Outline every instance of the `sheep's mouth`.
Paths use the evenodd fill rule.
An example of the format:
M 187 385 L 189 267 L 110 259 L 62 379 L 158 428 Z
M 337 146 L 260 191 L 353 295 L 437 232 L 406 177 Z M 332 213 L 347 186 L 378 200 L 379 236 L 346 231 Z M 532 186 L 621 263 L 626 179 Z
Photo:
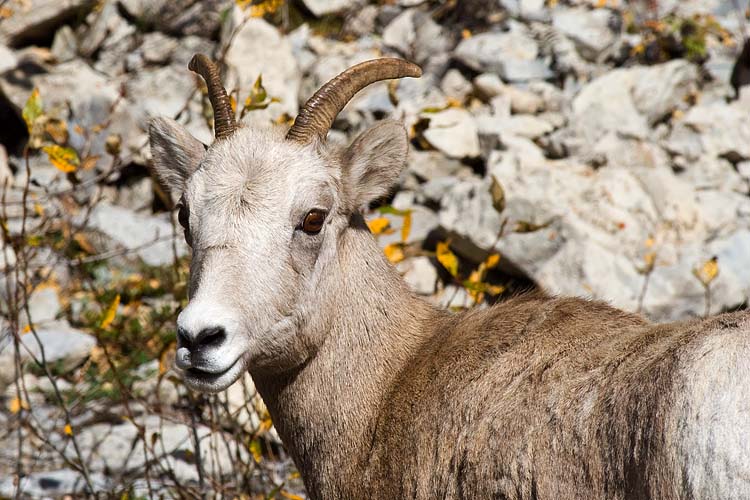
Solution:
M 241 356 L 232 363 L 229 367 L 222 371 L 211 371 L 197 367 L 192 367 L 183 371 L 183 379 L 185 383 L 189 388 L 202 392 L 218 392 L 224 389 L 236 381 L 242 374 L 245 368 L 245 364 L 244 357 Z

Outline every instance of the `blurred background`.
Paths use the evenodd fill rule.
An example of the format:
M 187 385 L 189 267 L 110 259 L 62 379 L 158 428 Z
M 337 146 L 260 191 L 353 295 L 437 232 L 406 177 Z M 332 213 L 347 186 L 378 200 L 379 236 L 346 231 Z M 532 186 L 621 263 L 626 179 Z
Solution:
M 408 166 L 392 196 L 367 210 L 368 223 L 384 252 L 418 294 L 455 310 L 483 306 L 527 290 L 593 297 L 659 321 L 696 317 L 747 307 L 750 290 L 750 86 L 750 53 L 748 0 L 293 0 L 0 0 L 0 411 L 0 498 L 305 498 L 304 489 L 248 376 L 220 395 L 206 396 L 187 391 L 172 370 L 176 315 L 185 304 L 189 253 L 172 211 L 174 201 L 151 180 L 146 132 L 150 116 L 172 116 L 206 144 L 212 141 L 212 116 L 203 82 L 186 68 L 194 52 L 205 53 L 219 62 L 238 117 L 248 124 L 288 126 L 301 104 L 324 82 L 357 62 L 388 55 L 414 60 L 426 70 L 423 78 L 375 84 L 359 94 L 338 117 L 328 139 L 343 144 L 382 117 L 403 119 L 412 142 Z

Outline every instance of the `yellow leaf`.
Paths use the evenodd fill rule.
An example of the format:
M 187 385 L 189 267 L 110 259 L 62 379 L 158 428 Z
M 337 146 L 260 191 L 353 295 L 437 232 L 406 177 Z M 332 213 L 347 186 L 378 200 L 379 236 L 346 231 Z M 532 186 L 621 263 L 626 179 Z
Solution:
M 462 102 L 458 99 L 452 97 L 448 97 L 446 100 L 446 107 L 449 108 L 461 108 L 462 106 Z
M 498 295 L 504 291 L 505 287 L 498 285 L 487 285 L 486 290 L 486 292 L 494 296 L 494 295 Z
M 43 114 L 42 103 L 38 88 L 34 88 L 23 108 L 22 112 L 22 116 L 31 134 L 35 120 Z
M 383 250 L 388 260 L 392 263 L 397 263 L 401 261 L 405 258 L 403 250 L 400 244 L 389 244 Z
M 499 264 L 500 260 L 500 255 L 498 254 L 490 254 L 486 259 L 484 262 L 486 270 L 487 269 L 491 269 L 495 267 Z
M 367 224 L 370 230 L 374 235 L 378 235 L 383 233 L 389 228 L 390 224 L 389 218 L 381 217 L 379 218 L 373 219 L 367 222 Z
M 49 145 L 42 148 L 45 153 L 47 153 L 49 160 L 55 167 L 64 172 L 67 173 L 75 171 L 80 164 L 78 156 L 74 149 L 57 145 Z
M 256 463 L 260 463 L 262 459 L 262 451 L 261 446 L 259 440 L 255 439 L 250 442 L 249 449 Z
M 44 214 L 44 209 L 42 205 L 39 203 L 37 202 L 33 204 L 34 211 L 37 215 L 38 216 L 42 217 Z
M 467 29 L 463 29 L 461 32 L 461 35 L 462 39 L 467 39 L 471 37 L 472 35 L 472 34 L 471 30 Z
M 607 0 L 597 0 L 596 8 L 602 8 L 606 6 L 607 4 Z
M 444 242 L 440 242 L 437 244 L 436 255 L 437 259 L 452 276 L 457 277 L 458 273 L 458 260 L 454 253 L 450 250 L 449 243 Z
M 31 332 L 31 325 L 27 324 L 27 326 L 26 324 L 22 330 L 22 334 L 26 334 L 30 332 Z
M 13 397 L 9 403 L 8 407 L 9 411 L 13 414 L 17 414 L 22 409 L 28 410 L 29 406 L 27 402 L 23 400 L 18 397 Z
M 237 5 L 244 9 L 249 6 L 249 15 L 252 17 L 261 17 L 267 14 L 272 14 L 278 10 L 283 4 L 285 0 L 263 0 L 259 2 L 252 2 L 252 0 L 236 0 Z
M 174 354 L 174 350 L 176 347 L 176 342 L 172 341 L 167 348 L 163 351 L 159 357 L 158 372 L 160 376 L 167 372 L 171 364 Z
M 403 220 L 403 224 L 401 230 L 401 238 L 402 242 L 406 243 L 408 239 L 411 230 L 412 220 L 412 215 L 410 211 L 404 215 Z
M 105 329 L 110 325 L 114 319 L 116 315 L 117 309 L 120 303 L 120 296 L 121 295 L 117 294 L 107 310 L 104 317 L 101 322 L 100 327 L 103 329 Z
M 261 421 L 259 425 L 258 432 L 258 434 L 262 434 L 270 430 L 273 424 L 273 423 L 269 415 L 266 415 Z
M 715 256 L 703 263 L 700 268 L 694 269 L 693 273 L 696 277 L 703 285 L 707 287 L 719 274 L 718 260 Z
M 281 496 L 287 499 L 292 500 L 304 500 L 303 497 L 293 494 L 282 489 L 280 492 Z
M 73 434 L 73 432 L 72 428 L 70 424 L 66 424 L 64 428 L 64 434 L 70 436 L 74 435 Z
M 13 10 L 7 7 L 2 6 L 4 7 L 0 7 L 0 19 L 5 19 L 10 18 L 13 14 Z

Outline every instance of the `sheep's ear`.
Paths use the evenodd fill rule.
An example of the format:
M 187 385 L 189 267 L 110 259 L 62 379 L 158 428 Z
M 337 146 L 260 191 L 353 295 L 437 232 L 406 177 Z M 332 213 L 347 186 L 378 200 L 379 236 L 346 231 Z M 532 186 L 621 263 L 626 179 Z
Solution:
M 358 136 L 344 153 L 344 180 L 349 206 L 353 208 L 357 208 L 387 195 L 398 179 L 405 165 L 408 151 L 408 140 L 406 131 L 401 123 L 389 120 L 385 120 L 375 125 Z
M 150 121 L 149 130 L 149 137 L 152 156 L 152 168 L 161 186 L 175 198 L 179 198 L 187 184 L 187 180 L 198 167 L 205 153 L 205 146 L 188 132 L 184 127 L 173 120 L 166 118 L 156 118 Z

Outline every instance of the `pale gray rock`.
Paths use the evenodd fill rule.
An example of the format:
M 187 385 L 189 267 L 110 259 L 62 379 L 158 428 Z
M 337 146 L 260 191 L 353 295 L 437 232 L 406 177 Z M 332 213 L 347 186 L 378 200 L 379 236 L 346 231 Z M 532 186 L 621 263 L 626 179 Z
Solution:
M 674 61 L 651 67 L 636 67 L 613 70 L 585 85 L 573 100 L 571 121 L 572 129 L 582 141 L 584 152 L 590 153 L 600 139 L 607 134 L 614 133 L 621 137 L 637 139 L 646 139 L 650 132 L 650 126 L 682 105 L 685 97 L 697 87 L 697 70 L 693 65 L 684 61 Z
M 150 118 L 158 117 L 168 117 L 175 118 L 183 109 L 187 109 L 180 120 L 190 133 L 205 144 L 210 144 L 213 139 L 213 133 L 206 122 L 202 117 L 203 104 L 199 93 L 195 91 L 195 80 L 185 66 L 175 63 L 168 66 L 150 68 L 142 70 L 127 82 L 126 89 L 130 100 L 136 104 L 130 110 L 139 126 L 139 132 L 143 142 Z
M 174 470 L 177 481 L 198 481 L 198 472 L 195 465 L 187 462 L 182 457 L 194 456 L 193 429 L 188 425 L 167 421 L 156 415 L 146 415 L 136 421 L 150 438 L 155 432 L 157 441 L 154 448 L 156 456 L 152 453 L 145 454 L 143 447 L 133 447 L 132 443 L 137 439 L 139 432 L 134 423 L 126 421 L 118 425 L 104 424 L 94 424 L 82 429 L 77 435 L 78 444 L 91 470 L 95 472 L 107 471 L 111 476 L 118 477 L 129 471 L 137 470 L 144 466 L 147 460 L 156 460 L 159 465 L 167 470 Z M 246 458 L 247 450 L 235 443 L 231 437 L 199 424 L 195 430 L 203 448 L 214 450 L 214 452 L 201 454 L 203 468 L 207 474 L 218 475 L 222 472 L 232 470 L 232 459 L 238 452 Z M 72 458 L 76 453 L 69 442 L 64 451 L 66 455 Z
M 669 151 L 693 160 L 705 155 L 717 157 L 730 157 L 736 160 L 750 159 L 750 123 L 747 119 L 748 109 L 739 100 L 729 104 L 722 102 L 716 102 L 706 105 L 698 105 L 691 108 L 681 119 L 675 120 L 672 132 L 664 145 Z
M 426 72 L 437 73 L 442 73 L 442 68 L 448 64 L 450 46 L 449 41 L 440 25 L 435 22 L 429 14 L 417 9 L 409 9 L 397 16 L 385 29 L 383 33 L 383 41 L 386 45 L 394 48 L 407 58 L 423 66 Z
M 16 46 L 30 40 L 45 37 L 59 25 L 92 7 L 96 3 L 92 0 L 29 0 L 25 2 L 15 2 L 11 5 L 12 15 L 0 22 L 0 43 Z
M 458 310 L 470 308 L 475 305 L 474 301 L 465 288 L 450 284 L 445 287 L 433 300 L 440 306 L 454 310 Z
M 734 191 L 740 193 L 747 193 L 748 187 L 747 182 L 728 160 L 707 155 L 704 155 L 695 160 L 690 160 L 680 157 L 675 157 L 674 162 L 675 166 L 679 167 L 683 170 L 681 177 L 688 181 L 694 187 L 699 190 L 713 189 L 727 191 Z
M 524 81 L 551 78 L 553 74 L 544 62 L 538 59 L 539 51 L 536 41 L 518 28 L 508 32 L 487 32 L 462 40 L 456 48 L 454 53 L 454 57 L 474 70 L 484 72 L 494 72 L 507 81 Z
M 50 322 L 35 328 L 36 336 L 31 332 L 21 335 L 20 340 L 22 344 L 20 351 L 21 361 L 27 361 L 33 359 L 41 361 L 42 350 L 47 364 L 59 364 L 63 370 L 70 370 L 77 366 L 88 357 L 91 351 L 96 344 L 96 339 L 90 335 L 71 327 L 64 321 Z M 13 345 L 9 341 L 4 344 L 0 343 L 0 357 L 3 361 L 0 365 L 0 379 L 7 380 L 12 379 L 14 367 L 14 362 L 7 363 L 8 358 L 13 356 Z
M 88 150 L 91 154 L 107 157 L 105 143 L 109 134 L 116 134 L 120 136 L 122 145 L 122 158 L 125 163 L 129 162 L 133 154 L 138 153 L 144 144 L 145 136 L 140 127 L 147 124 L 137 122 L 133 112 L 133 104 L 120 97 L 121 89 L 117 82 L 104 77 L 79 59 L 56 65 L 45 72 L 29 66 L 20 66 L 0 77 L 0 90 L 8 99 L 20 114 L 33 88 L 38 88 L 44 103 L 45 111 L 50 116 L 67 121 L 67 128 L 70 134 L 69 144 L 79 151 Z M 94 135 L 91 131 L 102 124 L 109 124 L 106 129 Z
M 101 9 L 96 9 L 87 16 L 86 24 L 81 26 L 78 30 L 79 38 L 78 50 L 81 55 L 85 57 L 91 57 L 101 46 L 107 37 L 109 33 L 114 32 L 122 20 L 118 13 L 116 3 L 110 0 L 103 2 Z
M 612 132 L 603 136 L 593 147 L 593 154 L 601 164 L 610 166 L 633 167 L 664 167 L 670 164 L 669 156 L 658 144 L 645 140 L 624 137 Z
M 538 47 L 536 42 L 530 37 L 517 30 L 506 32 L 486 32 L 468 38 L 461 41 L 455 50 L 455 57 L 471 68 L 477 71 L 489 71 L 497 73 L 502 70 L 502 62 L 512 60 L 526 62 L 534 60 L 538 55 Z
M 65 25 L 56 31 L 51 48 L 52 54 L 57 62 L 66 62 L 74 59 L 77 55 L 77 40 L 73 31 L 69 26 Z
M 408 163 L 407 170 L 424 180 L 428 180 L 440 177 L 457 175 L 462 169 L 467 168 L 459 161 L 454 159 L 448 158 L 444 155 L 436 151 L 430 151 L 410 150 L 408 158 Z
M 440 223 L 456 244 L 471 248 L 500 252 L 510 267 L 515 267 L 552 293 L 570 294 L 604 299 L 629 310 L 637 309 L 644 277 L 639 273 L 647 240 L 657 241 L 659 275 L 657 288 L 648 292 L 645 302 L 646 312 L 654 318 L 667 319 L 702 314 L 703 294 L 691 270 L 710 256 L 716 241 L 733 241 L 720 248 L 731 253 L 732 269 L 750 265 L 750 258 L 736 250 L 744 240 L 733 239 L 734 235 L 749 230 L 750 199 L 743 193 L 714 189 L 697 189 L 685 178 L 674 174 L 669 164 L 646 166 L 609 166 L 596 171 L 573 161 L 522 161 L 523 156 L 511 151 L 494 151 L 488 161 L 488 179 L 465 180 L 444 188 L 439 215 Z M 717 286 L 715 311 L 741 303 L 747 298 L 747 285 L 731 278 L 732 284 Z M 501 216 L 493 210 L 489 188 L 492 175 L 506 188 L 506 208 Z M 668 278 L 675 278 L 671 273 L 683 274 L 696 283 L 668 288 Z M 507 216 L 506 232 L 493 250 L 502 221 Z M 681 304 L 673 312 L 665 306 L 670 303 Z M 666 271 L 676 265 L 679 271 Z
M 168 407 L 177 403 L 180 396 L 177 386 L 169 377 L 161 377 L 159 371 L 159 361 L 155 360 L 138 367 L 134 375 L 137 379 L 132 386 L 132 390 L 135 395 L 144 398 L 152 404 L 156 404 Z
M 616 39 L 616 35 L 611 28 L 611 18 L 613 14 L 609 9 L 595 9 L 591 10 L 579 7 L 569 8 L 560 7 L 552 10 L 552 25 L 575 43 L 581 55 L 591 61 L 596 61 L 604 51 L 613 45 Z
M 154 200 L 154 189 L 152 180 L 149 176 L 120 187 L 115 193 L 114 204 L 128 208 L 137 212 L 145 212 L 150 213 Z
M 12 50 L 1 43 L 0 44 L 0 74 L 1 74 L 16 67 L 18 61 L 16 56 Z
M 138 256 L 147 264 L 153 266 L 165 265 L 171 263 L 174 257 L 173 246 L 174 244 L 178 257 L 187 254 L 187 248 L 179 231 L 175 235 L 173 228 L 167 217 L 150 216 L 136 213 L 126 208 L 112 205 L 105 203 L 100 203 L 91 212 L 88 228 L 107 237 L 110 241 L 105 243 L 107 247 L 120 248 Z
M 170 56 L 170 61 L 180 67 L 187 68 L 189 62 L 196 53 L 202 53 L 208 55 L 214 54 L 216 46 L 216 42 L 194 35 L 190 35 L 179 38 L 179 42 Z
M 530 115 L 496 116 L 481 116 L 476 118 L 477 128 L 480 135 L 488 135 L 502 138 L 508 135 L 513 135 L 530 139 L 535 139 L 540 137 L 553 131 L 555 127 L 547 121 Z
M 317 17 L 321 17 L 327 15 L 350 10 L 358 6 L 360 2 L 356 0 L 303 0 L 304 5 Z
M 742 161 L 744 162 L 739 162 L 737 165 L 737 171 L 739 175 L 743 178 L 748 181 L 750 181 L 750 161 Z
M 159 32 L 152 32 L 144 35 L 142 43 L 139 50 L 142 54 L 144 61 L 149 64 L 162 64 L 170 61 L 172 55 L 180 43 L 177 39 L 170 37 Z
M 515 17 L 523 19 L 536 20 L 544 19 L 549 16 L 548 12 L 546 10 L 546 0 L 500 0 L 502 5 Z
M 435 291 L 438 276 L 435 267 L 431 262 L 429 258 L 424 256 L 419 256 L 403 261 L 398 264 L 397 268 L 402 274 L 404 279 L 414 292 L 420 295 L 432 295 Z
M 497 75 L 490 73 L 484 73 L 479 75 L 475 78 L 473 83 L 478 92 L 483 96 L 490 99 L 497 97 L 504 96 L 508 98 L 513 113 L 522 114 L 534 114 L 544 109 L 545 105 L 544 99 L 537 94 L 513 85 L 505 85 Z
M 140 54 L 133 52 L 137 45 L 136 28 L 119 15 L 113 15 L 108 19 L 107 34 L 98 50 L 98 56 L 93 65 L 94 69 L 111 77 L 117 77 L 128 71 L 132 72 L 140 68 L 141 64 L 134 64 L 134 58 L 140 59 Z
M 23 321 L 37 325 L 45 324 L 56 319 L 60 313 L 61 309 L 61 305 L 57 290 L 50 285 L 45 287 L 40 287 L 33 291 L 29 297 L 28 303 L 29 315 L 24 309 L 23 317 Z
M 0 195 L 4 190 L 6 185 L 9 187 L 13 185 L 14 181 L 12 170 L 11 170 L 9 165 L 7 153 L 4 146 L 0 144 Z
M 379 12 L 378 6 L 374 5 L 366 5 L 350 14 L 345 21 L 343 31 L 348 34 L 359 37 L 366 36 L 376 31 L 376 23 Z
M 14 497 L 19 491 L 24 497 L 37 498 L 62 498 L 68 496 L 87 496 L 91 494 L 85 479 L 81 473 L 68 469 L 61 469 L 43 472 L 33 472 L 23 477 L 18 486 L 14 483 L 14 477 L 10 476 L 0 479 L 0 496 L 8 498 Z M 107 477 L 100 473 L 91 474 L 89 478 L 96 492 L 103 492 L 109 490 L 111 485 Z
M 441 89 L 446 96 L 462 101 L 469 95 L 472 90 L 472 84 L 465 78 L 461 72 L 453 68 L 447 71 L 440 84 Z
M 694 64 L 681 59 L 654 66 L 639 69 L 641 76 L 635 80 L 632 90 L 633 100 L 638 111 L 646 117 L 649 123 L 653 125 L 675 110 L 684 107 L 686 97 L 697 90 L 699 77 L 698 70 Z
M 629 68 L 613 70 L 585 85 L 574 99 L 572 103 L 571 125 L 576 132 L 590 148 L 607 133 L 615 133 L 622 136 L 643 139 L 647 137 L 649 133 L 648 121 L 639 111 L 633 99 L 631 90 L 642 76 L 642 68 Z
M 229 88 L 239 88 L 242 99 L 249 93 L 258 76 L 262 74 L 263 83 L 270 97 L 277 97 L 281 102 L 272 104 L 265 110 L 248 113 L 245 118 L 259 122 L 267 122 L 285 112 L 292 116 L 296 115 L 298 108 L 298 93 L 300 86 L 300 74 L 289 41 L 273 26 L 261 19 L 252 18 L 243 23 L 243 15 L 239 8 L 234 7 L 222 32 L 222 42 L 226 45 L 233 29 L 240 27 L 224 59 L 228 69 L 227 81 Z
M 231 2 L 224 0 L 119 0 L 119 3 L 129 16 L 136 18 L 137 22 L 171 35 L 193 35 L 211 39 L 219 29 L 221 22 L 221 13 L 229 7 Z
M 424 133 L 424 137 L 431 145 L 451 158 L 478 157 L 480 152 L 477 126 L 474 119 L 467 110 L 455 108 L 450 108 L 436 113 L 426 113 L 422 116 L 429 119 L 429 127 Z
M 431 179 L 419 186 L 415 199 L 421 203 L 435 203 L 439 204 L 443 198 L 453 187 L 459 180 L 452 176 L 446 176 L 442 177 L 436 177 Z

